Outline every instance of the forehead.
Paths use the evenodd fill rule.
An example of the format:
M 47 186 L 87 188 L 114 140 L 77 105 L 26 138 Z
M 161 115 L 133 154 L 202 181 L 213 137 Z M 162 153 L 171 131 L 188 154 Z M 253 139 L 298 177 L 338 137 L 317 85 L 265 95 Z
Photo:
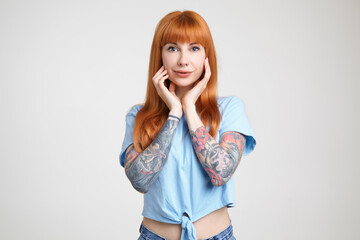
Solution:
M 205 35 L 203 31 L 198 27 L 200 26 L 190 26 L 173 24 L 172 26 L 168 26 L 163 33 L 160 45 L 163 46 L 168 43 L 178 43 L 176 44 L 193 43 L 202 44 L 204 47 L 205 39 Z

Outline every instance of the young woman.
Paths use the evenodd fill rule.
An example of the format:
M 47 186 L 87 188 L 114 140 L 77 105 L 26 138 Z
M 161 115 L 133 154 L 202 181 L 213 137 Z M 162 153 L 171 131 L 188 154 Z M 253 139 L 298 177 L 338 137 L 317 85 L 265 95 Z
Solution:
M 204 19 L 193 11 L 177 11 L 168 14 L 158 23 L 151 49 L 146 98 L 144 104 L 133 106 L 126 116 L 126 131 L 120 155 L 120 160 L 128 178 L 135 189 L 144 194 L 143 221 L 140 227 L 140 239 L 167 239 L 171 240 L 186 239 L 234 239 L 231 222 L 227 208 L 235 206 L 233 175 L 242 157 L 252 151 L 256 143 L 241 99 L 237 97 L 217 97 L 217 65 L 214 45 L 209 28 Z

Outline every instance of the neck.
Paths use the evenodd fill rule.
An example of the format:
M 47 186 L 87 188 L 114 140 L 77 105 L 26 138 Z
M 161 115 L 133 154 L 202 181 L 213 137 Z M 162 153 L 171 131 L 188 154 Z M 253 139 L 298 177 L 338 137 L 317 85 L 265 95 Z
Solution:
M 192 86 L 181 87 L 177 86 L 176 87 L 175 92 L 178 98 L 181 100 L 184 95 L 191 89 L 192 89 Z

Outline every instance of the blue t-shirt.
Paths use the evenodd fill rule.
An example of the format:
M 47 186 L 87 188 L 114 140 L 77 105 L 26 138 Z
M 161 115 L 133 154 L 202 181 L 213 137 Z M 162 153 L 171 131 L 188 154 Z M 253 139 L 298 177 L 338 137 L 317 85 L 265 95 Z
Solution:
M 157 221 L 175 224 L 181 224 L 183 229 L 181 239 L 192 239 L 196 240 L 196 234 L 195 229 L 192 223 L 212 212 L 225 206 L 230 207 L 235 206 L 234 182 L 232 177 L 224 186 L 217 187 L 212 184 L 210 178 L 200 163 L 193 148 L 185 115 L 183 115 L 177 127 L 168 158 L 157 180 L 150 186 L 149 190 L 144 196 L 143 216 Z M 228 131 L 233 131 L 241 133 L 246 136 L 246 144 L 242 157 L 253 151 L 256 144 L 251 127 L 246 114 L 243 102 L 239 97 L 231 97 L 219 97 L 218 102 L 219 110 L 222 117 L 216 139 L 218 143 L 222 134 Z M 130 110 L 126 116 L 126 128 L 125 135 L 120 155 L 120 164 L 124 166 L 126 148 L 133 143 L 133 131 L 135 116 L 143 105 L 135 105 Z

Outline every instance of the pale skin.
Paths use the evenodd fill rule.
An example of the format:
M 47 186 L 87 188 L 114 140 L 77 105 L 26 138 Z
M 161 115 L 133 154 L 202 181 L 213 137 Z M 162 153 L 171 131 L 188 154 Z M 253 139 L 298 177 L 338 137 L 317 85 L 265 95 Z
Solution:
M 220 138 L 220 143 L 217 143 L 215 139 L 209 134 L 202 122 L 196 110 L 195 104 L 197 100 L 206 87 L 211 75 L 210 65 L 207 58 L 205 58 L 205 50 L 201 44 L 197 43 L 167 43 L 162 50 L 162 55 L 163 65 L 154 76 L 152 80 L 157 92 L 169 109 L 169 116 L 156 138 L 143 152 L 139 153 L 135 151 L 133 144 L 129 146 L 126 152 L 125 161 L 125 170 L 127 175 L 135 189 L 141 192 L 145 193 L 158 176 L 166 162 L 171 146 L 172 140 L 175 134 L 178 121 L 176 117 L 180 118 L 185 114 L 192 139 L 192 143 L 196 154 L 200 163 L 208 174 L 214 186 L 221 186 L 227 182 L 233 175 L 240 161 L 244 148 L 246 140 L 245 136 L 237 132 L 225 132 Z M 180 71 L 191 72 L 186 76 L 176 73 Z M 165 79 L 170 79 L 170 85 L 168 89 L 165 85 Z M 199 79 L 204 69 L 205 73 L 203 78 Z

